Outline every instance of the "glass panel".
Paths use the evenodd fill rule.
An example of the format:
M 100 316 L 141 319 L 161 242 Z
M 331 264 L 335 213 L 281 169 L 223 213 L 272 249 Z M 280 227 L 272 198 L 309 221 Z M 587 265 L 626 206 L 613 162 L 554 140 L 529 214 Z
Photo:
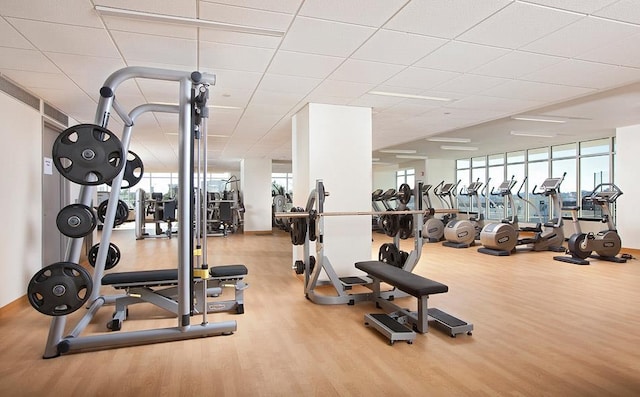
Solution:
M 485 184 L 485 195 L 481 197 L 482 203 L 485 207 L 485 215 L 488 219 L 499 220 L 503 218 L 503 209 L 501 205 L 501 200 L 497 199 L 497 196 L 493 196 L 489 195 L 489 200 L 487 200 L 487 192 L 491 192 L 491 190 L 496 188 L 505 180 L 504 174 L 505 170 L 505 166 L 496 166 L 492 167 L 489 167 L 488 176 L 489 180 Z M 489 204 L 487 209 L 486 200 Z
M 565 173 L 566 173 L 560 189 L 561 206 L 574 206 L 578 205 L 577 200 L 577 174 L 576 165 L 577 163 L 575 158 L 569 158 L 571 159 L 557 160 L 552 161 L 552 168 L 551 175 L 555 178 L 560 177 Z M 568 211 L 567 213 L 563 213 L 563 216 L 572 216 Z
M 459 169 L 468 168 L 470 167 L 470 163 L 469 159 L 458 159 L 460 160 L 456 160 L 456 168 Z
M 521 205 L 527 216 L 520 219 L 525 219 L 525 222 L 545 222 L 550 219 L 551 215 L 550 199 L 547 197 L 534 195 L 530 194 L 534 186 L 540 187 L 549 176 L 549 163 L 545 161 L 540 162 L 532 162 L 528 163 L 528 186 L 524 186 L 521 195 L 528 199 L 532 205 L 521 199 Z M 530 189 L 527 187 L 529 186 L 533 187 Z
M 554 146 L 553 145 L 552 149 L 552 158 L 575 157 L 577 154 L 577 146 L 575 142 L 570 144 Z
M 549 152 L 547 147 L 543 147 L 545 148 L 540 148 L 532 149 L 528 150 L 528 161 L 545 160 L 549 158 Z
M 601 155 L 603 156 L 585 157 L 580 159 L 580 176 L 581 198 L 581 217 L 600 219 L 602 215 L 600 208 L 592 203 L 585 201 L 584 197 L 588 196 L 598 184 L 610 182 L 609 167 L 609 155 Z
M 513 175 L 515 181 L 517 182 L 514 189 L 517 189 L 524 179 L 525 175 L 525 168 L 524 164 L 508 164 L 507 167 L 507 180 L 510 180 Z M 524 219 L 524 213 L 522 208 L 520 211 L 516 210 L 516 214 L 520 219 Z M 503 200 L 498 196 L 494 196 L 491 198 L 495 197 L 499 202 Z M 516 191 L 512 191 L 513 195 L 516 196 Z M 511 208 L 507 208 L 507 212 L 508 210 L 510 215 Z M 516 209 L 518 208 L 517 203 L 517 196 L 516 199 Z M 501 202 L 502 208 L 504 208 L 504 203 Z M 507 216 L 508 215 L 504 215 L 500 218 Z M 525 152 L 522 152 L 523 157 Z
M 507 163 L 511 164 L 514 163 L 519 163 L 524 162 L 525 155 L 525 151 L 517 151 L 515 152 L 511 152 L 507 153 Z
M 488 163 L 490 166 L 495 165 L 503 165 L 505 161 L 505 157 L 504 154 L 498 154 L 494 155 L 490 155 L 488 158 Z
M 608 137 L 603 139 L 583 142 L 580 143 L 580 155 L 588 155 L 593 154 L 608 153 L 610 150 L 610 140 Z
M 486 166 L 486 157 L 482 156 L 483 157 L 478 157 L 472 158 L 472 167 L 482 167 Z

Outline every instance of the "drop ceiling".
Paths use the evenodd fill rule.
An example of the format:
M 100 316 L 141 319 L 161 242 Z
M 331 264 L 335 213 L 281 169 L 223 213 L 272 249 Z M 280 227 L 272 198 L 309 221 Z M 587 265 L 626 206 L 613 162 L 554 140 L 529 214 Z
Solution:
M 309 102 L 373 108 L 373 159 L 384 165 L 414 161 L 378 151 L 382 149 L 414 150 L 419 157 L 453 159 L 615 135 L 615 128 L 640 122 L 640 2 L 632 0 L 447 0 L 218 0 L 64 0 L 0 1 L 0 73 L 79 122 L 93 122 L 100 86 L 111 73 L 129 65 L 215 73 L 218 79 L 211 96 L 212 110 L 209 122 L 211 169 L 216 170 L 237 170 L 241 158 L 270 158 L 280 163 L 291 159 L 291 117 Z M 177 166 L 177 115 L 150 113 L 138 118 L 131 145 L 150 171 L 174 171 Z M 281 37 L 103 15 L 95 10 L 100 6 L 281 31 Z M 147 102 L 176 103 L 176 83 L 138 79 L 122 84 L 115 95 L 127 110 Z M 563 123 L 517 120 L 511 117 L 521 115 L 557 120 Z M 426 137 L 466 138 L 464 143 L 431 142 Z M 123 124 L 114 116 L 108 128 L 119 133 Z M 443 150 L 441 146 L 474 147 L 475 151 Z M 511 131 L 528 132 L 531 136 L 514 136 Z M 371 92 L 393 93 L 397 96 L 379 95 Z

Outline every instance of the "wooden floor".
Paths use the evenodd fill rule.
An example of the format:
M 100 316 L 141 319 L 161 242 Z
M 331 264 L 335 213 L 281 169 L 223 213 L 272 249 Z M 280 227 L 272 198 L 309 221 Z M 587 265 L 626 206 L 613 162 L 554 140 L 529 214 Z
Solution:
M 42 359 L 50 319 L 25 304 L 14 310 L 3 310 L 0 315 L 0 396 L 566 396 L 640 396 L 640 264 L 635 260 L 622 265 L 593 260 L 591 266 L 576 266 L 552 260 L 553 253 L 521 253 L 508 257 L 493 257 L 477 253 L 475 248 L 457 250 L 427 243 L 415 272 L 448 285 L 450 293 L 432 296 L 429 307 L 437 307 L 475 324 L 473 335 L 454 338 L 432 328 L 428 334 L 418 335 L 413 345 L 398 341 L 391 347 L 379 333 L 363 325 L 363 314 L 378 311 L 371 302 L 336 306 L 320 306 L 305 299 L 301 280 L 291 271 L 291 246 L 287 235 L 277 230 L 273 236 L 233 235 L 208 239 L 211 265 L 243 263 L 248 267 L 245 314 L 209 314 L 209 321 L 237 320 L 238 330 L 232 335 L 67 355 L 47 360 Z M 167 268 L 174 266 L 178 239 L 135 240 L 133 230 L 116 230 L 113 240 L 122 250 L 122 261 L 113 271 Z M 177 320 L 161 310 L 145 304 L 133 306 L 122 331 L 177 326 Z M 103 332 L 112 310 L 104 307 L 86 332 Z M 391 239 L 375 234 L 374 255 L 381 244 Z M 403 298 L 396 302 L 415 309 L 415 298 Z M 69 316 L 68 327 L 74 326 L 82 310 Z M 406 239 L 404 250 L 410 250 L 413 242 Z M 104 288 L 104 293 L 115 294 L 112 289 Z

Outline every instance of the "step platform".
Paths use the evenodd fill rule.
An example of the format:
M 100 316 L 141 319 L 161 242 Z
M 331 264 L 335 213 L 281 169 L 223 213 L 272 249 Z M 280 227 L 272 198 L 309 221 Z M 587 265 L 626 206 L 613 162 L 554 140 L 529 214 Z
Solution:
M 364 315 L 364 322 L 365 326 L 374 328 L 389 339 L 390 346 L 396 341 L 400 340 L 405 341 L 409 344 L 412 344 L 416 337 L 416 332 L 415 332 L 399 322 L 394 318 L 387 314 L 383 313 L 372 313 Z
M 366 280 L 359 277 L 352 276 L 350 277 L 340 277 L 339 279 L 340 281 L 347 290 L 352 288 L 352 286 L 357 285 L 366 285 L 371 283 L 371 281 L 370 280 Z
M 434 320 L 439 327 L 444 329 L 449 332 L 450 336 L 455 338 L 457 334 L 465 333 L 468 335 L 472 335 L 473 325 L 446 313 L 436 308 L 429 308 L 427 311 L 430 318 Z

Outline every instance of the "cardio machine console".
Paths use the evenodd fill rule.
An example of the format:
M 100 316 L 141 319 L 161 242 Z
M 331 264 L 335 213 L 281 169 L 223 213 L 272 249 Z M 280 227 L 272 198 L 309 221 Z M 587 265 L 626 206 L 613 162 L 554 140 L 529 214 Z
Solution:
M 545 191 L 558 190 L 560 185 L 562 181 L 562 178 L 548 178 L 542 183 L 541 188 Z

